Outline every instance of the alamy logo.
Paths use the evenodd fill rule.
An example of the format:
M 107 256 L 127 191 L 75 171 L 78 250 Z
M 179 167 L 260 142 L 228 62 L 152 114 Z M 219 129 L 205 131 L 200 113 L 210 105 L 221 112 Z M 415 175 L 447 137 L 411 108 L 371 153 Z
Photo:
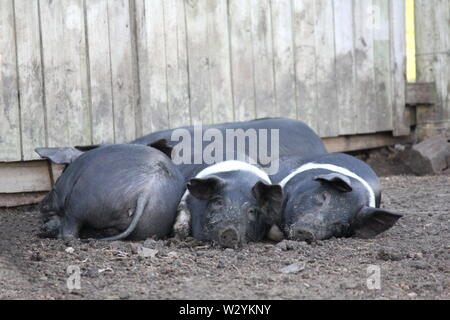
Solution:
M 193 133 L 187 129 L 175 129 L 172 133 L 171 140 L 178 142 L 174 147 L 172 151 L 172 159 L 175 164 L 213 164 L 224 161 L 231 160 L 237 160 L 246 162 L 250 164 L 259 164 L 268 175 L 277 173 L 279 168 L 279 129 L 226 129 L 224 133 L 218 129 L 214 128 L 209 128 L 204 131 L 202 125 L 194 126 Z
M 81 288 L 81 271 L 79 266 L 75 265 L 69 265 L 67 269 L 67 273 L 69 276 L 66 281 L 67 288 L 71 291 L 76 290 L 80 290 Z
M 366 282 L 367 288 L 370 290 L 380 290 L 381 288 L 381 270 L 380 266 L 376 265 L 369 265 L 367 268 L 367 274 L 368 276 Z

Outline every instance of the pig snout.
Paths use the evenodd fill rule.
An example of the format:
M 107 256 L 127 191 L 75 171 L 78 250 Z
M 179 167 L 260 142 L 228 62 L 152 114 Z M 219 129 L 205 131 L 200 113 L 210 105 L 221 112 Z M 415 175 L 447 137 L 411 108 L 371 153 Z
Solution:
M 314 231 L 310 229 L 306 228 L 293 228 L 291 231 L 291 238 L 299 241 L 303 241 L 310 242 L 315 240 L 316 238 Z
M 225 248 L 234 248 L 238 246 L 240 242 L 240 239 L 238 231 L 234 228 L 233 227 L 229 227 L 222 230 L 219 233 L 218 241 L 219 245 Z

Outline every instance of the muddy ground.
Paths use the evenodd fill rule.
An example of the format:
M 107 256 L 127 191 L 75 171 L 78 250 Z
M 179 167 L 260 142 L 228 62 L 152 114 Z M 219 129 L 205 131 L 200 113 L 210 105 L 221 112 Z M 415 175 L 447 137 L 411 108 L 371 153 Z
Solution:
M 334 239 L 311 243 L 285 241 L 278 244 L 270 242 L 251 244 L 240 250 L 215 248 L 195 241 L 179 242 L 173 239 L 141 242 L 99 242 L 83 243 L 79 241 L 68 242 L 37 238 L 40 219 L 36 207 L 26 207 L 0 210 L 0 298 L 5 299 L 323 299 L 450 299 L 450 242 L 449 231 L 450 209 L 450 176 L 433 176 L 419 177 L 403 175 L 382 177 L 384 189 L 382 206 L 405 215 L 393 228 L 373 239 Z M 80 282 L 81 289 L 69 291 L 67 284 L 69 266 L 78 266 L 81 273 Z M 380 268 L 380 289 L 369 289 L 367 285 L 368 277 L 375 274 L 367 268 L 373 264 Z M 279 270 L 295 262 L 302 270 L 292 273 L 283 273 Z M 144 250 L 149 257 L 143 257 L 142 247 L 154 250 Z

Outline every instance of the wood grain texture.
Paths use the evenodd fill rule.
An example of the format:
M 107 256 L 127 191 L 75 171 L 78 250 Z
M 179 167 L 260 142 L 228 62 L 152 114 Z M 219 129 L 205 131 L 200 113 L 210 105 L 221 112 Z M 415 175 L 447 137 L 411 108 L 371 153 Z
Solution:
M 405 106 L 405 86 L 404 1 L 372 0 L 133 0 L 93 0 L 41 1 L 3 0 L 2 7 L 0 62 L 2 68 L 0 88 L 0 161 L 29 160 L 36 159 L 33 149 L 40 146 L 67 146 L 129 141 L 156 130 L 190 124 L 242 121 L 256 118 L 281 116 L 303 120 L 323 137 L 367 133 L 394 130 L 395 135 L 408 134 L 412 115 Z M 449 118 L 449 30 L 448 22 L 450 9 L 446 0 L 418 1 L 416 13 L 423 23 L 417 28 L 418 62 L 423 82 L 436 81 L 439 107 L 433 111 L 433 120 Z M 431 111 L 418 108 L 418 117 L 427 117 Z
M 94 144 L 109 143 L 114 143 L 114 114 L 112 82 L 111 65 L 111 53 L 109 31 L 108 6 L 107 0 L 86 0 L 86 26 L 88 42 L 90 86 L 91 97 L 92 127 L 92 139 Z
M 189 62 L 190 103 L 192 124 L 205 124 L 212 123 L 213 116 L 212 113 L 212 107 L 211 86 L 209 70 L 209 48 L 207 30 L 208 19 L 207 14 L 207 2 L 203 0 L 191 0 L 186 2 L 185 7 L 186 13 L 187 43 Z
M 233 91 L 234 107 L 234 119 L 238 122 L 256 118 L 255 85 L 254 73 L 252 40 L 252 25 L 251 12 L 252 8 L 249 1 L 231 0 L 229 2 L 228 15 L 230 30 L 231 62 Z
M 271 0 L 273 49 L 275 93 L 276 107 L 280 116 L 291 118 L 297 118 L 296 102 L 295 95 L 295 80 L 293 28 L 291 1 L 282 0 Z
M 132 141 L 136 136 L 136 131 L 135 116 L 137 100 L 135 93 L 136 77 L 134 65 L 134 53 L 133 55 L 134 46 L 132 42 L 131 15 L 129 3 L 127 0 L 117 0 L 115 1 L 108 1 L 109 37 L 110 45 L 112 82 L 114 114 L 114 129 L 115 136 L 114 141 L 118 143 Z
M 16 56 L 15 33 L 14 9 L 12 0 L 0 1 L 0 97 L 0 159 L 4 161 L 16 161 L 22 159 L 20 117 L 17 82 L 17 69 Z
M 355 61 L 356 66 L 355 103 L 356 110 L 355 111 L 358 116 L 357 129 L 357 133 L 367 133 L 372 131 L 374 126 L 374 115 L 377 111 L 375 92 L 374 65 L 374 48 L 373 35 L 374 23 L 372 13 L 373 13 L 372 0 L 361 0 L 354 2 L 354 20 L 355 24 L 354 29 Z
M 406 65 L 405 24 L 405 5 L 404 1 L 390 1 L 390 34 L 391 56 L 391 68 L 392 80 L 391 93 L 393 101 L 393 134 L 397 136 L 409 134 L 410 130 L 408 119 L 409 119 L 409 113 L 406 107 L 406 88 Z
M 87 53 L 86 46 L 83 2 L 74 0 L 60 1 L 43 0 L 39 2 L 41 20 L 44 74 L 47 117 L 48 143 L 49 147 L 75 145 L 86 145 L 92 143 L 91 134 L 91 123 L 88 96 Z
M 333 17 L 333 2 L 326 0 L 318 0 L 314 1 L 315 7 L 315 36 L 316 58 L 316 72 L 317 108 L 315 114 L 318 119 L 316 122 L 319 135 L 324 136 L 334 136 L 339 134 L 339 110 L 337 104 L 336 74 L 335 55 L 335 45 Z
M 353 32 L 354 28 L 353 9 L 353 0 L 343 0 L 341 1 L 334 1 L 334 27 L 335 37 L 336 59 L 336 79 L 337 101 L 339 112 L 339 134 L 352 134 L 357 132 L 357 105 L 355 104 L 356 76 L 354 37 Z
M 226 0 L 218 0 L 216 1 L 206 1 L 207 30 L 208 58 L 209 74 L 211 94 L 212 122 L 216 123 L 233 121 L 233 109 L 230 62 L 229 33 L 228 24 L 228 9 Z
M 296 95 L 298 119 L 305 122 L 315 130 L 318 130 L 317 103 L 318 100 L 316 86 L 317 80 L 316 69 L 317 61 L 316 56 L 315 33 L 315 0 L 293 0 L 294 22 L 294 40 L 296 87 Z
M 376 113 L 374 116 L 374 126 L 371 130 L 384 131 L 393 130 L 392 116 L 393 104 L 391 94 L 391 88 L 390 59 L 389 29 L 390 25 L 389 14 L 389 2 L 385 0 L 373 0 L 373 5 L 374 25 L 373 29 L 374 67 L 374 73 L 376 105 Z
M 177 127 L 191 123 L 190 115 L 189 100 L 188 58 L 187 53 L 185 15 L 184 4 L 184 0 L 166 0 L 164 3 L 165 25 L 166 61 L 168 110 L 169 114 L 170 127 Z
M 257 118 L 276 116 L 280 115 L 279 109 L 276 107 L 275 94 L 274 63 L 272 33 L 272 22 L 271 9 L 269 0 L 251 0 L 252 14 L 251 18 L 252 22 L 252 43 L 254 75 L 254 80 L 255 84 L 254 91 Z
M 46 146 L 46 112 L 44 102 L 44 86 L 42 74 L 39 15 L 38 12 L 38 2 L 31 2 L 24 0 L 15 0 L 15 7 L 16 34 L 17 44 L 18 84 L 20 101 L 21 133 L 23 156 L 23 160 L 27 160 L 38 159 L 39 157 L 34 151 L 36 146 Z

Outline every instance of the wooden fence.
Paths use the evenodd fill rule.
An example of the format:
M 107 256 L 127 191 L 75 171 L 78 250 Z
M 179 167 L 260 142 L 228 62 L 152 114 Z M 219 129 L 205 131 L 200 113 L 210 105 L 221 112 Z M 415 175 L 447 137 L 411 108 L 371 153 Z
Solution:
M 0 161 L 15 161 L 36 159 L 33 148 L 40 146 L 88 145 L 109 142 L 125 142 L 155 130 L 187 124 L 207 123 L 244 120 L 269 116 L 283 116 L 303 120 L 325 137 L 392 131 L 396 135 L 409 134 L 408 112 L 405 106 L 405 36 L 404 1 L 396 0 L 147 0 L 0 0 Z
M 436 87 L 437 94 L 437 98 L 433 107 L 417 107 L 417 117 L 418 135 L 425 137 L 444 131 L 450 131 L 450 0 L 415 0 L 416 23 L 415 30 L 417 77 L 417 81 L 424 82 L 434 82 Z

